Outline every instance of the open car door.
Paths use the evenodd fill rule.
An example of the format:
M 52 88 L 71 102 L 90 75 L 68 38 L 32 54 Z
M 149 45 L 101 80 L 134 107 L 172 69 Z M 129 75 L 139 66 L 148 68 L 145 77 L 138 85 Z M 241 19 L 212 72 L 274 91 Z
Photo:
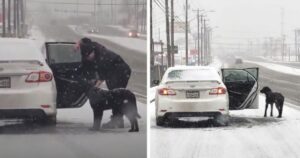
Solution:
M 79 69 L 81 62 L 81 55 L 79 51 L 75 47 L 75 43 L 69 42 L 46 42 L 46 50 L 47 62 L 51 69 L 52 69 L 56 84 L 57 90 L 57 108 L 72 108 L 81 107 L 87 100 L 85 93 L 85 88 L 81 86 L 78 82 L 73 82 L 79 79 L 80 74 Z
M 258 108 L 258 103 L 254 103 L 256 99 L 257 101 L 258 85 L 258 77 L 259 69 L 257 68 L 234 69 L 229 68 L 230 69 L 222 69 L 222 77 L 223 81 L 227 88 L 227 90 L 229 94 L 229 106 L 230 110 L 240 110 L 248 108 L 252 109 L 257 108 Z

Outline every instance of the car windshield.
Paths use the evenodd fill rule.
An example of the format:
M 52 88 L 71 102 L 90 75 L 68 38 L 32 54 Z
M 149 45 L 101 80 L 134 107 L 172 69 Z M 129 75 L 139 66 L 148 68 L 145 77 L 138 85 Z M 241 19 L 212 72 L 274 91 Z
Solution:
M 62 63 L 69 63 L 80 62 L 81 60 L 81 55 L 79 51 L 80 50 L 75 49 L 74 45 L 70 44 L 49 44 L 48 48 L 49 56 L 50 59 L 52 63 L 57 63 L 55 64 Z
M 216 71 L 209 69 L 189 69 L 185 70 L 176 70 L 170 71 L 167 75 L 166 81 L 199 81 L 216 80 L 220 80 L 220 76 L 219 75 Z

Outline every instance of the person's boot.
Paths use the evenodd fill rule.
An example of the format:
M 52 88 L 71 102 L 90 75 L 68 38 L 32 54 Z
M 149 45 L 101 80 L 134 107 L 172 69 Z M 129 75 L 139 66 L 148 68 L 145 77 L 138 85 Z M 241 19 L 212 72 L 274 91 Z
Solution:
M 123 117 L 121 117 L 111 116 L 111 120 L 108 122 L 102 125 L 102 128 L 110 129 L 117 128 L 124 128 L 124 121 Z

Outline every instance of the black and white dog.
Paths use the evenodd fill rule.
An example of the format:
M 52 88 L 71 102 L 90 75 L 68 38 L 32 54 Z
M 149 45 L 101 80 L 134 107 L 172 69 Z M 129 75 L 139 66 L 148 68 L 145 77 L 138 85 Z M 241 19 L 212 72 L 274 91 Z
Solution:
M 271 108 L 271 111 L 270 116 L 273 116 L 273 105 L 275 102 L 276 109 L 277 107 L 278 113 L 279 113 L 278 118 L 281 118 L 282 117 L 282 113 L 284 102 L 284 97 L 281 93 L 273 92 L 272 91 L 269 87 L 263 87 L 260 91 L 260 92 L 265 94 L 266 96 L 266 101 L 264 117 L 268 116 L 267 115 L 268 104 L 270 104 Z
M 106 90 L 94 87 L 94 84 L 90 82 L 86 82 L 84 81 L 79 83 L 83 83 L 85 88 L 86 88 L 86 94 L 90 102 L 94 115 L 93 131 L 94 130 L 99 130 L 101 126 L 102 117 L 105 110 L 109 110 L 111 109 L 117 112 L 122 116 L 125 115 L 128 119 L 129 120 L 131 125 L 131 130 L 130 128 L 129 132 L 138 132 L 139 128 L 137 119 L 141 117 L 138 113 L 137 105 L 135 96 L 130 90 L 122 88 L 119 88 L 111 90 Z

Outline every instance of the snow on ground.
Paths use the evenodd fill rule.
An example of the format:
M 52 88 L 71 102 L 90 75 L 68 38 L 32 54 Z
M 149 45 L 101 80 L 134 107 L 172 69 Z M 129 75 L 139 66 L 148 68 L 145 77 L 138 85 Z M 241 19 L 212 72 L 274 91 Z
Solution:
M 144 40 L 137 38 L 122 37 L 112 36 L 108 36 L 97 34 L 87 33 L 84 31 L 79 29 L 75 26 L 73 25 L 69 25 L 69 28 L 73 30 L 75 32 L 80 35 L 89 37 L 100 38 L 108 40 L 118 45 L 129 48 L 130 49 L 135 50 L 142 53 L 146 53 L 147 47 L 147 42 Z
M 227 127 L 213 127 L 200 125 L 205 122 L 201 122 L 195 127 L 157 127 L 155 124 L 155 108 L 154 103 L 152 103 L 149 110 L 151 119 L 151 158 L 184 158 L 188 157 L 193 158 L 203 157 L 216 158 L 269 158 L 280 158 L 285 157 L 292 158 L 296 158 L 300 157 L 300 141 L 300 109 L 294 105 L 286 102 L 283 111 L 283 118 L 279 119 L 275 117 L 263 117 L 265 96 L 260 96 L 260 105 L 259 109 L 255 109 L 238 111 L 230 111 L 231 117 L 231 124 Z M 274 107 L 274 113 L 277 117 L 277 111 Z
M 281 63 L 292 63 L 297 62 L 296 59 L 297 61 L 297 56 L 293 55 L 289 56 L 291 57 L 288 56 L 284 56 L 283 60 L 282 62 L 282 57 L 280 56 L 266 56 L 268 57 L 263 56 L 259 56 L 259 58 L 269 61 Z
M 275 71 L 287 74 L 295 75 L 300 76 L 300 69 L 295 68 L 287 66 L 271 63 L 260 62 L 254 61 L 244 60 L 245 62 L 252 63 L 262 66 Z
M 147 42 L 144 40 L 136 38 L 123 37 L 111 36 L 107 36 L 96 34 L 84 34 L 84 36 L 99 38 L 102 38 L 110 41 L 114 43 L 130 49 L 138 51 L 144 53 L 146 53 L 147 47 Z
M 85 104 L 80 108 L 62 109 L 58 109 L 57 116 L 59 122 L 67 122 L 71 123 L 73 122 L 80 123 L 92 126 L 93 118 L 93 113 L 91 108 L 89 104 L 89 102 L 88 102 Z M 139 114 L 143 117 L 139 120 L 140 128 L 141 126 L 142 130 L 146 130 L 145 127 L 146 129 L 145 123 L 146 125 L 146 108 L 147 106 L 145 104 L 141 103 L 138 102 L 138 108 Z M 108 111 L 105 111 L 103 117 L 103 121 L 101 122 L 105 123 L 108 122 L 111 115 L 111 110 L 106 110 Z M 129 130 L 130 122 L 129 124 L 128 120 L 124 117 L 126 129 L 120 129 L 123 130 L 124 132 L 128 130 Z

